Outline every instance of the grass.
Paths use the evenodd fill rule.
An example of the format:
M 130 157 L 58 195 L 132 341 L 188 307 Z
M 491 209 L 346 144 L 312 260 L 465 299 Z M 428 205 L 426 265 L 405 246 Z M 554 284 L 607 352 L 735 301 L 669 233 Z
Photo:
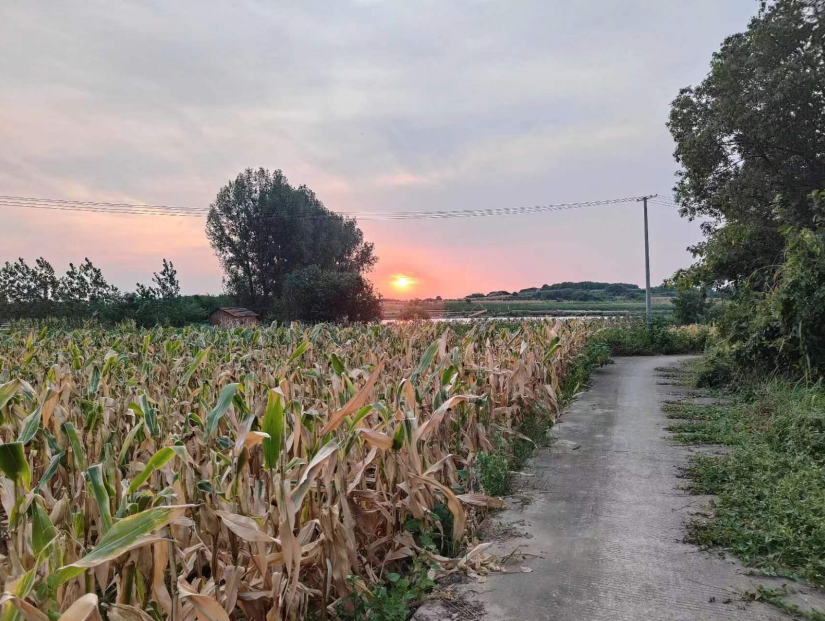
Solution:
M 722 456 L 698 454 L 691 459 L 687 473 L 693 493 L 716 495 L 712 518 L 689 523 L 689 539 L 704 547 L 718 546 L 736 554 L 746 564 L 767 574 L 800 578 L 819 586 L 825 585 L 825 422 L 825 391 L 820 387 L 809 387 L 780 380 L 772 380 L 738 391 L 729 404 L 702 406 L 683 404 L 666 404 L 665 410 L 674 423 L 670 428 L 678 442 L 700 444 L 720 444 L 732 447 L 732 452 Z
M 612 323 L 601 330 L 595 339 L 606 344 L 612 356 L 667 355 L 697 353 L 703 352 L 714 336 L 711 327 L 701 325 L 676 327 L 655 317 L 651 325 L 639 320 Z
M 598 314 L 619 312 L 637 314 L 643 314 L 645 310 L 645 301 L 612 300 L 583 302 L 571 301 L 545 300 L 487 300 L 481 299 L 468 302 L 464 300 L 449 300 L 444 303 L 445 310 L 450 313 L 469 313 L 477 310 L 482 307 L 487 309 L 487 316 L 521 316 L 543 314 L 579 314 L 583 311 L 589 314 Z M 672 307 L 669 299 L 660 300 L 656 299 L 653 305 L 653 311 L 658 314 L 672 312 Z
M 809 621 L 825 621 L 825 614 L 816 610 L 802 610 L 798 605 L 787 602 L 785 597 L 793 593 L 787 587 L 787 585 L 781 588 L 769 588 L 759 585 L 754 591 L 750 591 L 745 594 L 746 599 L 753 601 L 760 600 L 773 605 L 791 615 L 795 618 L 799 618 Z

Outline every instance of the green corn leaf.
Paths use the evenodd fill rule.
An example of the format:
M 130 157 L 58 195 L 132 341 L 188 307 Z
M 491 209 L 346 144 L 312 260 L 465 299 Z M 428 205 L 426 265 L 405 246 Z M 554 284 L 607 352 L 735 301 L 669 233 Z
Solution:
M 38 557 L 57 536 L 56 530 L 49 517 L 36 499 L 30 506 L 30 514 L 32 521 L 32 549 Z
M 65 455 L 65 451 L 61 451 L 53 456 L 49 465 L 34 488 L 34 493 L 38 493 L 41 487 L 46 484 L 53 476 L 56 472 L 59 465 L 60 461 Z
M 219 397 L 218 402 L 214 409 L 209 412 L 206 418 L 206 428 L 205 432 L 207 439 L 211 436 L 217 428 L 220 420 L 225 414 L 232 402 L 232 400 L 236 393 L 239 385 L 238 383 L 231 383 L 224 387 Z
M 411 382 L 415 383 L 417 379 L 432 363 L 438 350 L 438 340 L 430 345 L 422 356 L 416 369 L 411 378 Z
M 346 370 L 345 365 L 337 355 L 333 353 L 330 356 L 330 362 L 332 366 L 334 371 L 338 374 L 343 374 Z
M 131 550 L 155 541 L 157 537 L 150 537 L 151 533 L 165 526 L 182 515 L 186 509 L 195 505 L 157 507 L 123 518 L 113 525 L 91 552 L 75 563 L 61 567 L 47 578 L 47 583 L 52 589 L 83 573 L 86 569 L 95 567 L 103 563 L 114 559 Z
M 31 481 L 31 472 L 25 454 L 23 442 L 14 442 L 12 443 L 0 444 L 0 469 L 14 482 L 23 485 L 26 490 L 29 489 Z
M 42 406 L 40 404 L 29 416 L 24 419 L 21 431 L 17 441 L 25 445 L 33 439 L 40 427 Z
M 164 447 L 155 453 L 147 463 L 144 469 L 130 484 L 127 490 L 127 494 L 132 494 L 148 479 L 154 471 L 162 467 L 172 459 L 176 455 L 176 451 L 170 447 Z
M 282 404 L 282 396 L 274 390 L 268 390 L 268 396 L 267 405 L 261 430 L 265 433 L 269 434 L 269 438 L 264 438 L 262 441 L 266 468 L 272 470 L 276 468 L 278 463 L 283 444 L 283 437 L 285 426 L 284 412 Z
M 74 425 L 70 422 L 66 422 L 61 426 L 68 439 L 73 452 L 76 467 L 80 470 L 86 470 L 86 458 L 85 453 Z
M 289 358 L 289 362 L 293 362 L 295 360 L 312 347 L 311 342 L 305 341 L 298 346 Z
M 124 439 L 122 447 L 118 457 L 118 462 L 122 464 L 125 463 L 128 453 L 130 447 L 133 442 L 136 435 L 144 427 L 144 421 L 140 420 L 128 433 Z
M 149 402 L 145 392 L 139 398 L 141 410 L 142 410 L 147 429 L 153 438 L 160 438 L 160 429 L 157 420 L 156 412 Z
M 110 498 L 104 481 L 102 465 L 97 464 L 90 467 L 87 471 L 87 476 L 97 501 L 100 515 L 102 532 L 104 535 L 112 527 L 113 523 L 110 506 Z
M 212 347 L 210 346 L 198 352 L 191 363 L 187 367 L 181 379 L 180 384 L 182 386 L 187 386 L 189 381 L 194 373 L 207 357 Z
M 194 462 L 187 452 L 185 445 L 179 442 L 169 447 L 174 451 L 174 452 L 181 460 L 185 464 L 190 464 Z
M 350 430 L 354 429 L 355 427 L 374 407 L 371 403 L 360 408 L 352 418 L 352 419 L 348 426 Z
M 320 470 L 325 464 L 328 459 L 338 450 L 338 444 L 334 440 L 319 449 L 305 469 L 291 495 L 291 498 L 296 507 L 300 506 L 312 483 Z
M 88 389 L 88 397 L 91 398 L 97 394 L 100 384 L 101 376 L 101 372 L 99 367 L 95 365 L 92 371 L 91 380 Z
M 404 442 L 405 432 L 403 424 L 399 424 L 393 436 L 392 441 L 392 450 L 396 451 L 400 450 L 403 446 Z
M 15 379 L 0 385 L 0 409 L 4 407 L 15 394 L 20 386 L 20 379 Z

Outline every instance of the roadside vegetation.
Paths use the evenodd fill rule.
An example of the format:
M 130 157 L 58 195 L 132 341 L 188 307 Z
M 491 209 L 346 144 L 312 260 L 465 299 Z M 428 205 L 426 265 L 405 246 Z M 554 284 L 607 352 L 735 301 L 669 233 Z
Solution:
M 642 319 L 632 320 L 615 320 L 608 323 L 593 337 L 596 342 L 604 343 L 612 356 L 636 356 L 690 354 L 703 353 L 713 341 L 715 332 L 710 325 L 693 325 L 679 326 L 670 321 L 666 321 L 655 318 L 649 325 Z
M 825 133 L 825 96 L 819 86 L 825 78 L 825 4 L 812 0 L 780 0 L 763 4 L 745 32 L 728 37 L 713 57 L 710 74 L 699 85 L 683 89 L 672 104 L 669 126 L 677 146 L 675 156 L 681 166 L 675 197 L 684 218 L 704 218 L 705 239 L 691 249 L 697 262 L 674 276 L 675 286 L 694 293 L 673 304 L 678 313 L 714 323 L 716 339 L 703 360 L 692 367 L 695 385 L 714 391 L 720 401 L 715 405 L 671 404 L 666 407 L 676 442 L 726 445 L 731 452 L 721 455 L 699 454 L 691 460 L 688 475 L 694 492 L 716 495 L 711 516 L 691 523 L 691 539 L 704 546 L 717 546 L 735 553 L 747 564 L 765 572 L 803 579 L 822 587 L 825 583 L 825 393 L 825 195 Z M 791 608 L 778 592 L 763 589 L 759 596 L 787 610 Z M 721 304 L 708 306 L 700 292 L 717 291 Z M 825 619 L 821 612 L 804 613 L 810 619 Z
M 113 328 L 10 330 L 0 334 L 0 515 L 7 535 L 0 539 L 0 576 L 6 587 L 4 617 L 43 621 L 68 609 L 91 611 L 101 604 L 110 618 L 248 620 L 321 618 L 401 620 L 436 578 L 454 571 L 477 522 L 488 508 L 498 506 L 495 467 L 484 463 L 490 453 L 507 462 L 508 469 L 523 462 L 593 366 L 605 361 L 606 347 L 587 343 L 596 326 L 585 322 L 532 321 L 465 325 L 454 331 L 447 324 L 417 323 L 337 327 L 326 324 L 227 329 Z
M 746 564 L 771 575 L 781 575 L 803 579 L 820 586 L 825 586 L 825 518 L 821 509 L 825 504 L 825 392 L 822 387 L 772 378 L 718 394 L 719 404 L 672 403 L 665 406 L 675 441 L 691 444 L 715 444 L 731 447 L 731 453 L 720 455 L 697 454 L 691 460 L 688 473 L 692 493 L 716 495 L 711 516 L 693 521 L 690 526 L 690 539 L 703 546 L 718 546 L 734 553 Z

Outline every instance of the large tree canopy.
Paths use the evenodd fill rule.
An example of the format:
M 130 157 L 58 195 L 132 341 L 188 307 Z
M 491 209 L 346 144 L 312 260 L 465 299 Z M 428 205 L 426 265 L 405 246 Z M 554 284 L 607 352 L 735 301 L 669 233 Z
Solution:
M 224 270 L 226 290 L 244 304 L 260 309 L 268 308 L 274 299 L 281 296 L 286 275 L 315 264 L 322 270 L 361 273 L 369 270 L 376 262 L 372 244 L 365 242 L 355 220 L 330 212 L 307 186 L 293 187 L 279 169 L 271 173 L 262 168 L 257 170 L 247 169 L 221 189 L 210 209 L 205 230 Z
M 691 249 L 700 261 L 684 275 L 693 284 L 735 287 L 745 282 L 756 290 L 768 287 L 772 266 L 781 262 L 785 244 L 782 228 L 813 226 L 815 213 L 810 194 L 825 185 L 825 0 L 780 0 L 764 4 L 745 32 L 728 37 L 712 60 L 710 74 L 699 86 L 683 89 L 673 104 L 668 126 L 677 144 L 675 156 L 682 168 L 676 190 L 683 216 L 710 218 L 703 226 L 707 239 Z

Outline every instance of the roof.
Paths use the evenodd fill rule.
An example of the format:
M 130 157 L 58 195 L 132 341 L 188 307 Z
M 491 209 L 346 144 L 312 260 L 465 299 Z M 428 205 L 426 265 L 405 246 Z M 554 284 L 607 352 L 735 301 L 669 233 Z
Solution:
M 244 317 L 258 317 L 259 315 L 252 311 L 245 308 L 239 307 L 222 307 L 214 310 L 210 314 L 210 315 L 218 311 L 222 311 L 232 316 L 237 318 Z

